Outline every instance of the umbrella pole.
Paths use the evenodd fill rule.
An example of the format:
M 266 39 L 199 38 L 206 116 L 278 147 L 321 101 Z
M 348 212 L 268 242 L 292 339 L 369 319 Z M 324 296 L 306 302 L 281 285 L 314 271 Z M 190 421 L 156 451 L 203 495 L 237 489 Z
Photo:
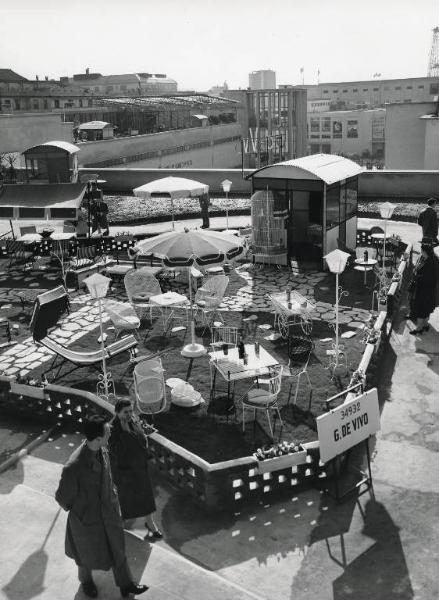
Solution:
M 171 197 L 171 212 L 172 226 L 172 230 L 176 229 L 175 228 L 174 219 L 174 213 L 173 200 Z M 190 275 L 189 276 L 190 278 Z
M 189 294 L 191 310 L 191 321 L 190 325 L 191 331 L 191 343 L 186 345 L 181 351 L 181 355 L 188 358 L 193 358 L 200 357 L 206 354 L 207 352 L 206 348 L 202 344 L 196 343 L 195 334 L 195 325 L 193 309 L 193 302 L 191 282 L 191 267 L 189 267 L 188 276 L 189 290 Z

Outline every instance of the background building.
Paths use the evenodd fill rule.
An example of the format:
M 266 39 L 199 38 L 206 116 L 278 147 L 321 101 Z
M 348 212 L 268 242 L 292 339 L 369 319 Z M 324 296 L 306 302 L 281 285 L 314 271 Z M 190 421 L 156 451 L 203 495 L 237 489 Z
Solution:
M 85 73 L 72 75 L 74 77 L 60 77 L 60 83 L 76 89 L 102 96 L 139 96 L 153 94 L 175 93 L 177 90 L 177 83 L 175 80 L 168 78 L 166 74 L 135 73 L 116 75 L 103 75 L 99 73 L 91 73 L 87 67 Z
M 308 150 L 310 154 L 324 153 L 329 154 L 339 154 L 353 159 L 368 158 L 374 158 L 382 160 L 384 156 L 385 140 L 385 129 L 386 109 L 373 109 L 371 110 L 334 111 L 314 113 L 308 113 Z
M 385 162 L 387 169 L 408 170 L 439 170 L 439 101 L 422 103 L 391 104 L 387 106 L 385 130 L 386 141 Z
M 249 74 L 249 88 L 252 90 L 276 89 L 276 75 L 275 71 L 271 70 L 260 70 L 258 71 L 254 71 Z
M 317 85 L 299 86 L 308 88 L 308 101 L 321 100 L 329 100 L 331 110 L 337 110 L 384 107 L 385 103 L 400 103 L 432 101 L 435 95 L 439 94 L 439 77 L 420 77 L 412 78 L 381 80 L 376 79 L 363 81 L 328 83 L 321 83 Z
M 305 89 L 292 88 L 278 90 L 274 89 L 254 91 L 248 90 L 231 90 L 224 92 L 224 96 L 239 101 L 238 118 L 242 128 L 242 168 L 256 168 L 272 163 L 307 155 L 307 135 L 306 131 L 307 105 L 307 94 Z

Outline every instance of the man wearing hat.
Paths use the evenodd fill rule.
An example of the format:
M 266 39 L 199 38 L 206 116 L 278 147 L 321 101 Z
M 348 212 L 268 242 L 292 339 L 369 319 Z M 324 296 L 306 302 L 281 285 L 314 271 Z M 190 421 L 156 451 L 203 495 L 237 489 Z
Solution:
M 419 214 L 417 222 L 422 228 L 423 243 L 431 243 L 435 246 L 439 245 L 438 237 L 438 221 L 435 207 L 436 205 L 436 199 L 432 197 L 427 200 L 427 205 Z

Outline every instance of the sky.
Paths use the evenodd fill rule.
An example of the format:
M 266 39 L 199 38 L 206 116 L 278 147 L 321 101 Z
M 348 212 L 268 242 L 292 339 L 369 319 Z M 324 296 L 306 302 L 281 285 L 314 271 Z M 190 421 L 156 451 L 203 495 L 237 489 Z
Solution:
M 372 79 L 374 73 L 381 73 L 381 79 L 426 76 L 433 27 L 439 26 L 439 0 L 368 0 L 361 2 L 341 0 L 78 0 L 0 0 L 0 68 L 9 68 L 30 79 L 47 76 L 54 79 L 84 72 L 86 68 L 104 75 L 139 72 L 164 73 L 178 82 L 178 89 L 204 91 L 225 81 L 231 89 L 248 87 L 248 75 L 252 70 L 271 69 L 276 70 L 277 84 L 301 84 L 303 75 L 305 84 L 317 84 L 318 70 L 320 82 L 335 82 Z

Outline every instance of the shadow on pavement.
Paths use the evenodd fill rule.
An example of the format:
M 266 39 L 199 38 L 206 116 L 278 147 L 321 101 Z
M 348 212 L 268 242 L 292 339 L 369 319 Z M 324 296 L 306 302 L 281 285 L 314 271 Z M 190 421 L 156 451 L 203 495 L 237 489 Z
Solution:
M 334 600 L 345 600 L 353 598 L 357 600 L 411 600 L 414 596 L 407 565 L 399 534 L 399 528 L 395 525 L 386 509 L 381 503 L 370 500 L 366 505 L 364 515 L 364 525 L 362 534 L 376 541 L 373 545 L 347 566 L 342 575 L 334 581 L 333 586 Z
M 29 555 L 9 582 L 3 588 L 6 597 L 10 600 L 28 600 L 41 594 L 45 590 L 44 583 L 45 575 L 48 562 L 48 555 L 45 550 L 45 546 L 53 529 L 57 519 L 62 509 L 58 509 L 40 548 Z

